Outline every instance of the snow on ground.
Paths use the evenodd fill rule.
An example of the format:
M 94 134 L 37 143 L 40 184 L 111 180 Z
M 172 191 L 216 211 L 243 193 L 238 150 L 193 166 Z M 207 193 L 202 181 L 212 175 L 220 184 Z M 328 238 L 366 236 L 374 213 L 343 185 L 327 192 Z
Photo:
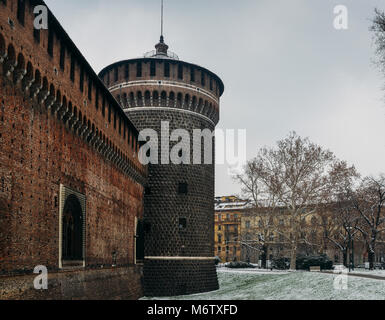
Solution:
M 385 278 L 385 270 L 373 270 L 371 271 L 367 269 L 357 268 L 355 268 L 354 271 L 349 272 L 355 274 L 373 275 L 377 276 L 381 276 Z
M 176 297 L 160 298 L 166 300 L 385 300 L 385 281 L 354 277 L 347 277 L 347 290 L 338 290 L 334 288 L 334 279 L 339 275 L 304 272 L 259 272 L 247 270 L 242 270 L 232 271 L 219 269 L 218 274 L 220 289 L 215 292 Z M 150 298 L 154 300 L 160 300 L 157 298 Z

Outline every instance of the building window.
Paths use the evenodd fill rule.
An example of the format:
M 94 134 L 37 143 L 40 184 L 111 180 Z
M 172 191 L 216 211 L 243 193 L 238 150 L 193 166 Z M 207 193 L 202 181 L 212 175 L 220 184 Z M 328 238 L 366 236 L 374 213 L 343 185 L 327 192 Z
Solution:
M 187 194 L 188 192 L 188 184 L 186 183 L 179 183 L 178 186 L 178 194 Z
M 183 65 L 179 64 L 178 67 L 178 79 L 184 80 L 183 79 Z
M 250 229 L 250 221 L 246 221 L 246 223 L 245 224 L 247 229 Z
M 141 62 L 138 62 L 137 65 L 137 71 L 136 76 L 138 77 L 142 77 L 142 66 Z
M 221 243 L 222 241 L 222 236 L 218 234 L 218 242 Z
M 222 250 L 221 246 L 218 246 L 218 252 L 221 252 L 221 248 Z
M 150 76 L 156 76 L 156 66 L 155 61 L 151 61 L 150 66 Z
M 61 43 L 60 54 L 60 67 L 64 72 L 65 64 L 65 47 L 63 43 Z
M 206 83 L 205 78 L 205 74 L 202 70 L 201 73 L 201 85 L 204 87 Z
M 20 23 L 24 26 L 25 10 L 25 0 L 18 0 L 17 14 L 17 18 Z
M 165 62 L 164 67 L 164 76 L 166 77 L 170 77 L 170 64 L 167 62 Z
M 222 230 L 222 226 L 220 225 L 218 225 L 218 230 L 221 231 Z
M 186 230 L 187 226 L 187 219 L 185 218 L 179 218 L 179 230 Z

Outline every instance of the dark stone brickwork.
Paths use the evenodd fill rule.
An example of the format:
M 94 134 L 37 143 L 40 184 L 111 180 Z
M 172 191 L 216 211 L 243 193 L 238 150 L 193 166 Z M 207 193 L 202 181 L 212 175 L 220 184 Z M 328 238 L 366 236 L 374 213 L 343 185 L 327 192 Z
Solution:
M 145 262 L 144 275 L 145 280 L 144 291 L 145 296 L 153 296 L 157 297 L 166 296 L 173 296 L 198 293 L 208 291 L 213 291 L 219 289 L 216 271 L 216 267 L 213 261 L 177 261 L 151 260 Z
M 144 206 L 144 218 L 147 225 L 145 236 L 145 256 L 194 257 L 214 257 L 214 208 L 213 204 L 214 192 L 214 165 L 193 165 L 158 164 L 160 165 L 149 165 L 149 172 L 148 185 L 150 192 L 145 195 Z M 145 260 L 145 296 L 168 296 L 216 290 L 218 285 L 214 261 L 181 261 Z M 185 129 L 189 132 L 192 142 L 193 129 L 206 129 L 214 130 L 214 124 L 196 114 L 187 113 L 177 110 L 143 110 L 131 110 L 126 113 L 138 129 L 151 128 L 158 132 L 161 132 L 161 121 L 169 121 L 170 132 L 175 129 Z M 178 194 L 178 184 L 187 182 L 188 190 L 187 194 Z M 179 218 L 186 218 L 187 224 L 186 229 L 179 229 Z M 170 148 L 177 142 L 172 142 Z

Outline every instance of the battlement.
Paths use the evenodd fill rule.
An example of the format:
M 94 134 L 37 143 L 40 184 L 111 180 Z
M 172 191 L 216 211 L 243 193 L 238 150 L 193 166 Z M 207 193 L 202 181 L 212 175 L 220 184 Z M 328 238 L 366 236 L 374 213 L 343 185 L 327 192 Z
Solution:
M 33 27 L 34 17 L 33 10 L 36 5 L 45 5 L 44 1 L 36 0 L 8 0 L 0 2 L 0 61 L 3 66 L 3 74 L 10 81 L 20 86 L 26 98 L 31 99 L 43 106 L 71 129 L 75 134 L 79 135 L 107 158 L 115 163 L 125 171 L 137 171 L 141 177 L 146 175 L 146 168 L 141 165 L 138 158 L 138 153 L 140 146 L 138 139 L 139 132 L 127 117 L 109 91 L 93 70 L 51 12 L 48 10 L 48 30 L 38 30 Z

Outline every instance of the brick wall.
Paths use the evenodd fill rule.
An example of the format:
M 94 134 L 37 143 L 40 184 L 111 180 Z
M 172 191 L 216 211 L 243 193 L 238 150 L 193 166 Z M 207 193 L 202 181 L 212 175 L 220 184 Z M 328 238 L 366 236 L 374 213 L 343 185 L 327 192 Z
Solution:
M 87 282 L 89 272 L 114 265 L 128 269 L 125 281 L 137 282 L 141 275 L 133 274 L 135 237 L 135 219 L 143 216 L 143 186 L 146 180 L 147 169 L 141 165 L 138 159 L 138 132 L 82 56 L 54 18 L 50 16 L 50 31 L 42 30 L 39 44 L 33 37 L 33 6 L 42 1 L 25 1 L 24 25 L 16 18 L 17 2 L 8 0 L 5 5 L 0 1 L 0 189 L 0 276 L 0 283 L 4 284 L 14 275 L 30 275 L 35 265 L 45 265 L 55 275 L 59 267 L 59 188 L 61 184 L 84 195 L 86 199 L 85 271 L 78 271 L 77 280 L 82 287 L 81 279 Z M 48 32 L 53 32 L 53 56 L 47 52 Z M 71 56 L 76 60 L 75 79 L 70 80 Z M 65 48 L 64 70 L 60 65 L 60 55 L 62 44 Z M 84 87 L 82 92 L 79 87 L 80 69 L 84 70 Z M 98 286 L 104 287 L 104 277 L 97 277 Z M 140 287 L 136 291 L 131 297 L 140 296 Z M 85 290 L 83 298 L 90 298 L 89 291 Z M 110 270 L 111 277 L 120 277 Z M 106 290 L 106 299 L 110 293 Z

